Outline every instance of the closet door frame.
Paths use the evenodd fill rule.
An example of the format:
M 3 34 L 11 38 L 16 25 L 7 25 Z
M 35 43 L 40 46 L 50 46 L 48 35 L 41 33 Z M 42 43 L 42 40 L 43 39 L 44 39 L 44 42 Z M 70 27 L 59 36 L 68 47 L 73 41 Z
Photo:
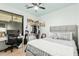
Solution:
M 23 36 L 24 32 L 23 30 L 24 30 L 23 26 L 24 16 L 19 14 L 7 11 L 3 10 L 0 10 L 2 12 L 11 13 L 9 14 L 17 15 L 22 17 L 22 34 Z

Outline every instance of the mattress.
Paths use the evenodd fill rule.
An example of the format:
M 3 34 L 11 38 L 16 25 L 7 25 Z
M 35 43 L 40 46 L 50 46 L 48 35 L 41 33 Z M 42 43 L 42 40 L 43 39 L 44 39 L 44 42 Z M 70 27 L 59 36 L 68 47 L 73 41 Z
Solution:
M 26 50 L 30 51 L 33 55 L 38 56 L 77 56 L 78 54 L 77 53 L 77 49 L 74 41 L 73 40 L 71 41 L 59 40 L 48 38 L 44 38 L 46 39 L 41 39 L 30 41 L 28 42 Z M 63 53 L 62 54 L 62 52 L 63 52 Z

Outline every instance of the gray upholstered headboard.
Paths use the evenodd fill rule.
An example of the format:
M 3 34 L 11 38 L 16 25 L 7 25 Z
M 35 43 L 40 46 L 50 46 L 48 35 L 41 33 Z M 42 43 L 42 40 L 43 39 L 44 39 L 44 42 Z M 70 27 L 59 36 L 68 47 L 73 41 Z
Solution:
M 50 26 L 50 32 L 72 32 L 73 38 L 73 39 L 76 43 L 78 49 L 78 26 L 76 25 L 65 25 L 63 26 Z

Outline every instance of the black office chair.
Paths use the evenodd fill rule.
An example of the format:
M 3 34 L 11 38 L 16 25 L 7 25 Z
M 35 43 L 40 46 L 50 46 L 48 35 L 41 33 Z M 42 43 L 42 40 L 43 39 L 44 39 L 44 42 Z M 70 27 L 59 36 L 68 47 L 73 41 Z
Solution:
M 5 53 L 7 50 L 11 50 L 12 53 L 13 51 L 14 46 L 16 48 L 18 48 L 17 42 L 16 38 L 18 38 L 13 34 L 8 34 L 8 40 L 5 41 L 6 46 L 7 45 L 9 45 L 11 46 L 6 49 L 5 48 Z

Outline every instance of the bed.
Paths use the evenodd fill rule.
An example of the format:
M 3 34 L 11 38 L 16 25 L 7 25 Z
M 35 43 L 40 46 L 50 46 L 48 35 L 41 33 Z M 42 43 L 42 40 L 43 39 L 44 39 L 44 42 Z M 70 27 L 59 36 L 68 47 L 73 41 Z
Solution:
M 50 32 L 55 34 L 51 36 L 53 37 L 42 38 L 44 39 L 38 39 L 30 41 L 27 43 L 26 51 L 27 53 L 27 50 L 31 52 L 34 56 L 78 56 L 77 49 L 78 48 L 77 45 L 78 44 L 77 41 L 78 40 L 77 35 L 77 25 L 68 25 L 64 26 L 58 26 L 50 27 Z M 61 32 L 62 34 L 63 32 L 62 37 L 65 38 L 63 41 L 62 38 L 60 36 L 61 36 Z M 58 34 L 59 35 L 56 34 L 57 32 Z M 59 37 L 60 37 L 60 38 L 57 38 Z M 66 39 L 67 38 L 67 41 Z

